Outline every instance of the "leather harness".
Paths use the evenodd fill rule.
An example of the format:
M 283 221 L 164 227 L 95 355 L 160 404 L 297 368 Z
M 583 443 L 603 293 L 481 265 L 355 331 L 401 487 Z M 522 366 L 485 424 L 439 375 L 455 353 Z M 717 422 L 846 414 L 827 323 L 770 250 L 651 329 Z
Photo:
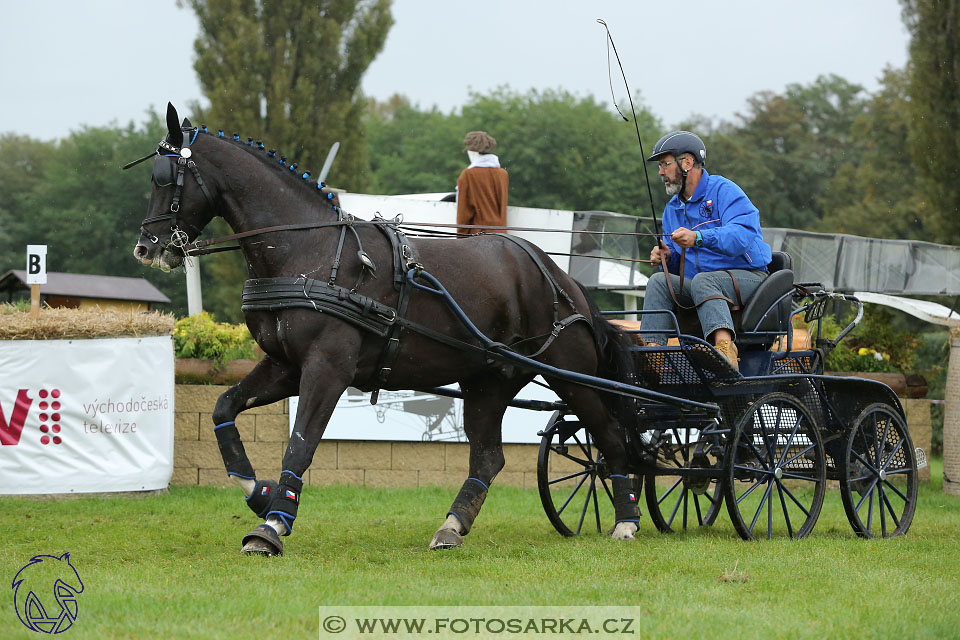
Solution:
M 406 318 L 412 287 L 407 277 L 408 272 L 420 273 L 424 268 L 416 259 L 413 249 L 406 237 L 396 226 L 385 222 L 375 225 L 389 239 L 392 248 L 394 288 L 399 292 L 396 307 L 388 306 L 358 292 L 336 284 L 337 271 L 340 264 L 345 231 L 349 224 L 341 223 L 341 237 L 330 275 L 326 282 L 304 276 L 280 278 L 256 278 L 245 281 L 242 294 L 242 311 L 275 311 L 293 308 L 303 308 L 327 313 L 386 339 L 372 379 L 371 403 L 376 404 L 380 388 L 386 386 L 399 353 L 402 332 L 408 329 L 457 349 L 482 353 L 489 362 L 512 363 L 509 359 L 490 348 L 506 346 L 498 343 L 485 347 L 459 340 Z M 577 312 L 573 299 L 557 282 L 527 242 L 511 236 L 498 235 L 522 248 L 536 265 L 551 287 L 553 297 L 552 310 L 554 318 L 552 331 L 544 336 L 527 338 L 512 345 L 512 349 L 530 341 L 546 338 L 542 345 L 528 357 L 535 357 L 547 350 L 563 329 L 578 321 L 589 322 L 586 317 Z M 561 297 L 574 312 L 565 318 L 559 318 Z M 372 262 L 361 257 L 361 282 L 365 270 L 374 269 Z M 359 254 L 365 256 L 361 246 Z

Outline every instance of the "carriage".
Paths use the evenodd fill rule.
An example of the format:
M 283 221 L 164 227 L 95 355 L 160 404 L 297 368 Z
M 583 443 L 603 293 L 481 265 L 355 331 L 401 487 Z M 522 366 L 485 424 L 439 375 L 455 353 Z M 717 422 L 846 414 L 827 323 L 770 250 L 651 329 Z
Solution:
M 250 276 L 243 286 L 242 307 L 250 331 L 266 355 L 248 376 L 222 394 L 212 412 L 214 434 L 228 475 L 243 489 L 248 507 L 265 522 L 243 537 L 243 553 L 279 555 L 297 517 L 305 475 L 337 401 L 348 386 L 373 393 L 411 390 L 450 395 L 441 387 L 458 382 L 470 452 L 468 475 L 429 546 L 434 549 L 460 546 L 478 514 L 490 484 L 504 465 L 500 419 L 508 405 L 556 411 L 542 434 L 538 468 L 540 492 L 549 520 L 565 536 L 611 525 L 614 539 L 632 539 L 640 520 L 638 493 L 645 487 L 649 514 L 660 530 L 669 531 L 714 523 L 724 500 L 738 533 L 745 538 L 808 535 L 816 522 L 828 480 L 839 480 L 847 515 L 860 536 L 891 536 L 907 532 L 916 506 L 918 464 L 898 399 L 887 386 L 873 381 L 823 377 L 823 355 L 834 343 L 818 335 L 827 301 L 843 299 L 859 307 L 858 300 L 794 283 L 787 254 L 778 254 L 771 273 L 737 318 L 742 370 L 735 373 L 709 344 L 682 328 L 685 318 L 674 316 L 676 345 L 642 347 L 609 322 L 584 289 L 536 246 L 508 234 L 441 235 L 388 219 L 360 220 L 342 210 L 334 193 L 264 143 L 192 126 L 168 104 L 168 134 L 155 151 L 126 167 L 153 158 L 152 194 L 133 255 L 143 264 L 169 271 L 194 256 L 232 248 L 242 251 Z M 295 395 L 300 397 L 279 480 L 257 477 L 235 423 L 240 412 Z M 791 317 L 799 312 L 819 326 L 813 350 L 791 349 Z M 517 393 L 539 374 L 561 400 L 557 403 L 515 400 Z M 197 239 L 215 215 L 223 218 L 235 233 L 202 241 Z M 784 351 L 770 350 L 776 340 L 787 340 Z
M 826 292 L 816 284 L 794 285 L 789 255 L 775 251 L 768 278 L 740 314 L 735 314 L 741 358 L 739 374 L 696 333 L 695 318 L 672 315 L 675 345 L 632 347 L 638 380 L 648 387 L 677 397 L 716 404 L 715 411 L 647 401 L 637 401 L 642 426 L 628 435 L 637 487 L 643 487 L 648 514 L 658 530 L 669 533 L 713 524 L 725 503 L 734 528 L 743 539 L 807 536 L 817 522 L 828 481 L 838 483 L 845 512 L 854 531 L 862 537 L 891 537 L 908 531 L 916 508 L 918 467 L 925 465 L 925 454 L 913 447 L 900 401 L 888 386 L 872 380 L 823 376 L 823 363 L 830 350 L 859 323 L 864 309 L 856 297 Z M 602 532 L 612 516 L 610 484 L 602 455 L 574 416 L 557 409 L 543 431 L 538 460 L 538 487 L 546 514 L 559 533 L 570 537 L 593 527 Z M 831 302 L 852 305 L 857 311 L 854 320 L 833 339 L 822 338 L 823 315 Z M 809 349 L 793 349 L 793 319 L 797 315 L 816 328 Z M 630 332 L 643 336 L 642 328 Z

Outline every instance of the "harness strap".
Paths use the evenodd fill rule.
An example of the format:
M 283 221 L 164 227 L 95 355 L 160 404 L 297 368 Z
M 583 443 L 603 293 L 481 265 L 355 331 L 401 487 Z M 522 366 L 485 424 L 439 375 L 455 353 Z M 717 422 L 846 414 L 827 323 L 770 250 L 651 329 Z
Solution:
M 415 261 L 413 251 L 403 233 L 393 225 L 380 227 L 393 246 L 394 266 L 394 283 L 398 284 L 399 292 L 396 313 L 397 319 L 403 319 L 406 315 L 411 293 L 411 287 L 404 276 L 409 265 Z M 406 324 L 402 322 L 396 322 L 392 326 L 376 369 L 376 385 L 372 392 L 370 400 L 371 404 L 376 404 L 380 388 L 386 384 L 392 371 L 393 365 L 400 352 L 400 338 Z
M 199 185 L 205 197 L 211 206 L 216 206 L 213 198 L 201 177 L 195 162 L 192 159 L 187 161 L 187 167 L 190 168 L 198 185 Z
M 378 335 L 384 337 L 388 335 L 390 328 L 397 320 L 396 310 L 371 298 L 339 286 L 307 278 L 262 278 L 246 280 L 242 294 L 242 311 L 275 311 L 290 308 L 305 308 L 328 313 Z
M 572 299 L 549 272 L 543 263 L 527 242 L 517 237 L 503 234 L 503 238 L 512 242 L 524 250 L 537 266 L 543 276 L 551 286 L 554 300 L 553 304 L 554 326 L 556 327 L 559 323 L 559 303 L 557 295 L 559 293 L 575 313 L 578 311 Z
M 331 272 L 328 281 L 328 286 L 335 286 L 337 276 L 341 260 L 342 251 L 345 239 L 346 231 L 346 225 L 341 226 L 337 249 L 332 265 Z
M 559 335 L 561 331 L 577 321 L 583 321 L 589 324 L 589 320 L 581 314 L 576 313 L 555 323 L 554 327 L 549 334 L 545 334 L 546 340 L 536 352 L 526 357 L 536 358 L 547 350 L 552 343 Z M 544 335 L 529 338 L 514 343 L 508 347 L 515 351 L 517 350 L 517 346 L 527 342 L 540 339 L 544 337 Z

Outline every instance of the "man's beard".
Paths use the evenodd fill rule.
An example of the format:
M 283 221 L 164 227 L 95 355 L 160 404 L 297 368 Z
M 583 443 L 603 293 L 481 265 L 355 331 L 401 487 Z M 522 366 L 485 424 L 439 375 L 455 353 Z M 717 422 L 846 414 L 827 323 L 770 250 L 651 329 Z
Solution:
M 671 182 L 665 184 L 665 191 L 667 195 L 671 197 L 679 193 L 681 188 L 682 182 L 671 181 Z

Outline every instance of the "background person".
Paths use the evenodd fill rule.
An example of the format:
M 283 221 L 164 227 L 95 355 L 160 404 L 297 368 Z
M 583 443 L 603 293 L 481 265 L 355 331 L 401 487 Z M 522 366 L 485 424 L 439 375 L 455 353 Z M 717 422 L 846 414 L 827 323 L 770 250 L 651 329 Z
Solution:
M 464 145 L 470 161 L 469 166 L 462 171 L 457 181 L 457 225 L 481 225 L 506 226 L 509 177 L 506 170 L 501 168 L 498 156 L 492 153 L 496 145 L 496 140 L 484 131 L 471 131 L 465 135 Z M 484 232 L 506 232 L 501 229 L 464 229 L 458 231 L 468 234 Z
M 679 305 L 696 307 L 705 339 L 710 340 L 735 370 L 739 369 L 730 304 L 743 305 L 765 279 L 771 258 L 771 249 L 763 240 L 758 211 L 739 186 L 722 176 L 709 174 L 705 169 L 706 149 L 701 139 L 689 131 L 673 131 L 661 137 L 647 161 L 658 161 L 658 173 L 670 198 L 662 215 L 662 239 L 649 255 L 654 264 L 666 263 L 668 273 L 658 272 L 648 281 L 644 301 L 644 310 L 677 308 L 668 286 L 668 276 Z M 643 315 L 642 324 L 648 344 L 664 345 L 668 336 L 656 332 L 672 328 L 672 321 L 667 314 Z

